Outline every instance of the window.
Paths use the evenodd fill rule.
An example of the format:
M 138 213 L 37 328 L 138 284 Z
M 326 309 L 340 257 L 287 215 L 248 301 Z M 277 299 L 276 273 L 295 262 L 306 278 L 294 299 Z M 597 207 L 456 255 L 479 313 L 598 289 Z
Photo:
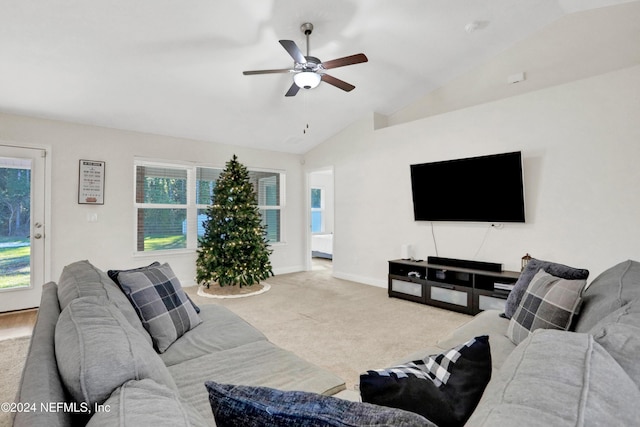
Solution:
M 250 172 L 250 179 L 257 191 L 258 201 L 258 205 L 262 218 L 262 223 L 266 229 L 268 242 L 277 242 L 281 240 L 281 232 L 280 228 L 281 220 L 280 194 L 281 182 L 281 174 L 273 172 Z
M 139 161 L 135 161 L 135 171 L 136 248 L 136 252 L 179 249 L 196 249 L 198 245 L 198 237 L 204 236 L 204 223 L 207 218 L 206 210 L 215 191 L 215 184 L 223 169 Z M 283 242 L 281 225 L 282 219 L 284 184 L 284 173 L 279 171 L 265 171 L 249 170 L 249 176 L 257 195 L 257 201 L 267 233 L 267 240 L 271 243 Z
M 137 219 L 137 251 L 145 251 L 169 249 L 182 249 L 187 247 L 187 235 L 182 224 L 187 220 L 187 192 L 188 170 L 164 166 L 136 165 L 136 193 Z
M 311 188 L 311 229 L 312 233 L 319 233 L 324 232 L 325 228 L 324 201 L 324 190 L 321 188 Z
M 223 169 L 219 169 L 199 167 L 196 170 L 196 185 L 197 223 L 197 233 L 198 237 L 202 237 L 204 234 L 204 223 L 207 219 L 206 210 L 214 193 L 216 182 Z

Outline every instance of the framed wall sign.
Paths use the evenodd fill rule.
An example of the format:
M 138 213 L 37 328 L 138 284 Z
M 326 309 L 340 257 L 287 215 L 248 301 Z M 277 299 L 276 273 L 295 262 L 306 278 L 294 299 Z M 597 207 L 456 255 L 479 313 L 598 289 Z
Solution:
M 105 163 L 104 161 L 80 160 L 79 163 L 79 176 L 78 199 L 78 204 L 104 204 Z

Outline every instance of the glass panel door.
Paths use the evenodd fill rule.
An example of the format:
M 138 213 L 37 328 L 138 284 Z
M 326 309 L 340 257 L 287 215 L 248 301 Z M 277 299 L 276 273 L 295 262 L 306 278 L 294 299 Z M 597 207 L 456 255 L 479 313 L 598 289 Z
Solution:
M 0 157 L 0 289 L 30 287 L 30 256 L 31 250 L 30 245 L 31 191 L 31 175 L 32 161 L 28 159 L 17 159 Z
M 38 306 L 44 277 L 44 207 L 44 151 L 39 150 L 0 146 L 0 312 L 14 310 Z

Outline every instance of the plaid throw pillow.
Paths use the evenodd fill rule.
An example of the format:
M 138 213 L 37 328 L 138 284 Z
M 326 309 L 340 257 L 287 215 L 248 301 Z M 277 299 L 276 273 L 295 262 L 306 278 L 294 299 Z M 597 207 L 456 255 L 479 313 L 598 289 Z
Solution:
M 517 345 L 529 336 L 535 329 L 551 329 L 566 330 L 570 327 L 573 316 L 577 311 L 580 305 L 582 292 L 586 284 L 586 280 L 568 280 L 553 276 L 541 269 L 534 277 L 528 287 L 513 317 L 511 318 L 507 332 L 507 336 Z
M 511 291 L 506 301 L 505 310 L 502 316 L 510 320 L 515 313 L 529 285 L 538 271 L 543 270 L 552 275 L 563 279 L 574 280 L 588 279 L 589 273 L 587 269 L 574 268 L 566 265 L 548 261 L 540 260 L 532 258 L 521 273 L 514 287 Z
M 174 342 L 188 331 L 202 322 L 183 290 L 178 280 L 169 265 L 166 263 L 158 266 L 150 266 L 144 269 L 120 272 L 118 276 L 118 282 L 136 310 L 141 319 L 143 325 L 149 333 L 158 352 L 163 353 Z
M 428 356 L 427 358 L 411 362 L 407 364 L 384 369 L 368 371 L 370 373 L 374 372 L 381 376 L 388 376 L 393 374 L 398 378 L 403 378 L 412 375 L 417 378 L 425 379 L 429 379 L 438 387 L 447 383 L 451 375 L 451 370 L 453 366 L 460 357 L 462 350 L 475 344 L 477 338 L 474 338 L 469 341 L 440 354 Z
M 124 270 L 107 270 L 107 274 L 121 289 L 122 287 L 119 282 L 119 277 L 120 273 L 127 272 L 134 272 L 146 270 L 152 268 L 158 267 L 161 265 L 158 261 L 154 261 L 154 262 L 147 266 L 140 267 L 132 269 Z M 196 313 L 200 313 L 200 309 L 191 299 L 188 294 L 185 293 L 185 296 L 188 298 L 196 312 Z
M 370 403 L 402 409 L 418 413 L 441 427 L 462 426 L 476 407 L 491 376 L 491 356 L 488 336 L 479 336 L 463 344 L 439 354 L 427 356 L 423 359 L 385 369 L 371 370 L 360 376 L 360 389 L 363 401 Z

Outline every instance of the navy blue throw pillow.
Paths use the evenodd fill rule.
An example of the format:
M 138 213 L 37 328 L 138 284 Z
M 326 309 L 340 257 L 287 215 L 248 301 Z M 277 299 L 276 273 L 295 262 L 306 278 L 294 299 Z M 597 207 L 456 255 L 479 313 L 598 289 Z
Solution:
M 480 336 L 440 354 L 428 356 L 423 359 L 390 368 L 369 371 L 360 377 L 360 392 L 364 402 L 402 409 L 420 414 L 441 427 L 463 426 L 476 407 L 491 376 L 491 356 L 488 336 Z
M 437 427 L 422 416 L 410 412 L 363 403 L 350 401 L 314 393 L 298 391 L 283 391 L 265 387 L 256 387 L 237 385 L 219 384 L 208 380 L 205 385 L 209 393 L 209 398 L 216 424 L 219 427 L 334 427 L 378 426 L 399 427 Z

